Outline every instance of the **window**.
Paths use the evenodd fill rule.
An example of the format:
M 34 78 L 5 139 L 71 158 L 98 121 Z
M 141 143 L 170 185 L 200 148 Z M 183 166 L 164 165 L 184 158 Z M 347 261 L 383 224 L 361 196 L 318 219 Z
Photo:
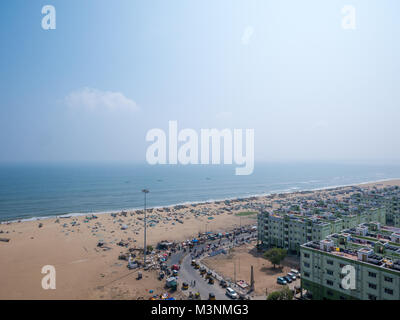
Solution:
M 373 272 L 369 272 L 368 275 L 371 277 L 376 278 L 376 276 L 377 274 Z
M 340 266 L 340 268 L 342 268 L 346 265 L 341 263 Z
M 393 278 L 385 276 L 384 279 L 386 282 L 391 282 L 392 283 L 393 282 Z
M 310 274 L 308 272 L 304 272 L 304 276 L 306 277 L 310 277 Z
M 304 262 L 304 266 L 308 268 L 310 267 L 310 264 L 306 262 Z
M 340 296 L 340 300 L 346 300 L 346 297 L 342 296 Z
M 327 291 L 327 295 L 332 296 L 333 294 L 333 292 L 329 290 Z
M 375 284 L 370 283 L 368 284 L 369 288 L 376 289 L 377 287 L 377 285 Z
M 311 257 L 310 256 L 310 254 L 306 253 L 304 253 L 304 257 L 307 258 Z
M 327 274 L 329 275 L 333 275 L 333 271 L 328 269 L 327 270 Z
M 326 283 L 331 286 L 333 286 L 333 281 L 329 280 L 327 280 Z
M 368 297 L 369 300 L 377 300 L 377 297 L 374 295 L 369 294 Z
M 393 290 L 388 288 L 386 288 L 384 289 L 385 293 L 392 295 L 393 295 Z
M 334 262 L 331 260 L 327 260 L 327 264 L 332 265 L 333 265 Z

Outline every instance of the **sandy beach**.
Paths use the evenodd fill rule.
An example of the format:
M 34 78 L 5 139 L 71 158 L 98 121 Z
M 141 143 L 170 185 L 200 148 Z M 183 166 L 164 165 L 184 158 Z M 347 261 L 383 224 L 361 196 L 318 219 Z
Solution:
M 77 299 L 138 297 L 149 288 L 155 290 L 161 284 L 149 270 L 149 278 L 144 277 L 144 281 L 136 282 L 133 278 L 133 283 L 129 285 L 129 277 L 124 277 L 132 272 L 126 268 L 126 262 L 117 260 L 120 253 L 126 252 L 126 248 L 118 245 L 121 240 L 131 247 L 140 249 L 143 245 L 143 214 L 126 212 L 115 214 L 99 214 L 96 219 L 87 220 L 85 216 L 66 218 L 53 218 L 44 220 L 16 222 L 0 225 L 0 237 L 10 239 L 10 242 L 0 242 L 0 299 Z M 194 214 L 186 213 L 184 208 L 168 212 L 164 209 L 154 210 L 148 214 L 147 244 L 154 246 L 162 240 L 183 241 L 197 236 L 199 232 L 212 231 L 222 231 L 246 224 L 256 224 L 255 217 L 238 217 L 234 213 L 218 212 L 216 204 L 204 204 L 197 207 L 211 209 L 203 214 Z M 41 283 L 43 276 L 41 270 L 44 265 L 52 265 L 56 268 L 57 290 L 42 290 Z M 121 295 L 124 286 L 130 287 L 128 293 Z M 104 247 L 97 247 L 99 241 L 104 242 Z M 125 281 L 117 282 L 122 277 Z M 118 289 L 112 289 L 117 285 Z
M 58 218 L 56 217 L 38 221 L 26 221 L 0 224 L 0 238 L 8 238 L 8 242 L 0 241 L 0 299 L 135 299 L 146 295 L 149 290 L 161 290 L 162 283 L 156 279 L 155 270 L 145 271 L 141 281 L 135 281 L 134 271 L 128 270 L 125 261 L 117 260 L 120 254 L 126 251 L 126 247 L 139 248 L 143 245 L 143 212 L 139 210 L 118 213 Z M 184 241 L 206 231 L 219 232 L 232 229 L 241 225 L 253 225 L 257 223 L 256 214 L 248 214 L 261 204 L 274 209 L 281 199 L 289 200 L 312 195 L 323 197 L 329 196 L 333 191 L 328 189 L 309 192 L 299 192 L 208 203 L 153 209 L 148 210 L 147 229 L 148 244 L 154 246 L 162 240 L 175 241 Z M 56 290 L 44 290 L 40 284 L 44 275 L 40 272 L 45 265 L 53 265 L 56 269 Z M 368 188 L 400 185 L 400 180 L 386 181 L 364 184 L 362 188 Z M 100 242 L 104 243 L 101 247 L 97 246 Z M 120 245 L 121 240 L 127 247 Z M 351 186 L 342 188 L 351 190 Z

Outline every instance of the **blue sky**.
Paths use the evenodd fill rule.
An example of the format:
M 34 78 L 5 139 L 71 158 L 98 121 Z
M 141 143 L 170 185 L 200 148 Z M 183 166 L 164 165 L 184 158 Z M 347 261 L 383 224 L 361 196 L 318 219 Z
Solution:
M 400 4 L 396 0 L 343 1 L 336 0 L 214 1 L 120 1 L 91 0 L 83 1 L 34 1 L 15 0 L 0 2 L 0 93 L 0 162 L 114 161 L 144 162 L 146 149 L 149 143 L 145 141 L 146 132 L 153 128 L 167 129 L 169 120 L 178 120 L 179 128 L 253 128 L 255 132 L 255 161 L 307 161 L 395 162 L 400 160 L 400 108 L 399 43 L 400 23 L 396 17 Z M 41 28 L 42 6 L 49 4 L 56 8 L 57 29 L 45 31 Z M 345 30 L 341 28 L 342 6 L 351 4 L 356 8 L 356 30 Z

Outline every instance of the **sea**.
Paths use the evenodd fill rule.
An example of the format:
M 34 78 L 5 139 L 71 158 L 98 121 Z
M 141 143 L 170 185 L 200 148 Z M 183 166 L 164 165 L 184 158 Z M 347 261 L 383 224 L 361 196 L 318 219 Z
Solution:
M 256 163 L 253 174 L 246 176 L 236 176 L 234 166 L 212 165 L 191 165 L 187 166 L 176 165 L 105 164 L 0 164 L 0 221 L 28 220 L 56 216 L 91 214 L 97 214 L 143 208 L 144 196 L 141 190 L 145 188 L 150 191 L 147 195 L 147 207 L 160 207 L 246 197 L 276 193 L 322 189 L 390 179 L 400 178 L 400 165 L 367 165 L 327 163 Z

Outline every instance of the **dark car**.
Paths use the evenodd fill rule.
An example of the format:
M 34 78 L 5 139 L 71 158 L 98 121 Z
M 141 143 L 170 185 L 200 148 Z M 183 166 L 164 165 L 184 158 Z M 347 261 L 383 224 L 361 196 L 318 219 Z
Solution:
M 224 288 L 228 287 L 227 286 L 227 282 L 225 280 L 221 280 L 220 282 L 220 286 Z
M 291 277 L 287 276 L 282 277 L 285 279 L 287 283 L 291 283 L 293 281 Z

